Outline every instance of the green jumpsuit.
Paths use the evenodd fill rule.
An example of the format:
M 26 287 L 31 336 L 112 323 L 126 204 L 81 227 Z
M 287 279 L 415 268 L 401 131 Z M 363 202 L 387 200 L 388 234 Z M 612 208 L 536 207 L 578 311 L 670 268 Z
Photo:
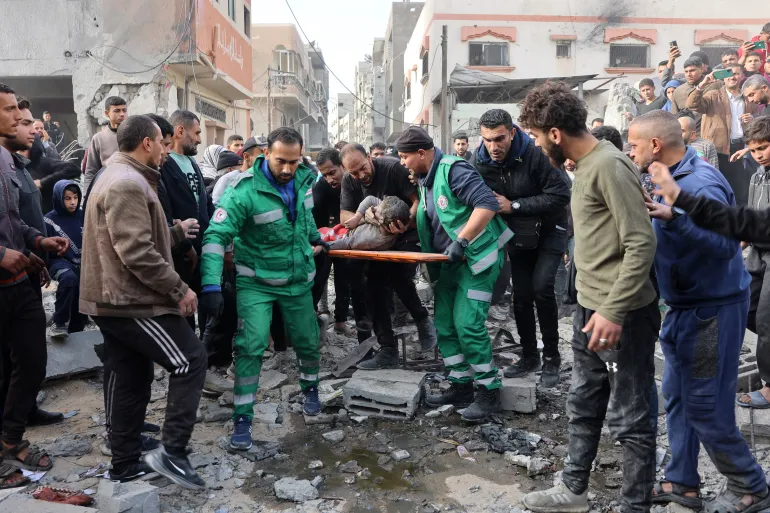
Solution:
M 438 337 L 438 343 L 446 368 L 450 370 L 449 381 L 460 384 L 475 383 L 490 390 L 501 387 L 492 353 L 490 337 L 486 328 L 486 322 L 494 285 L 504 262 L 504 246 L 514 235 L 499 216 L 495 216 L 479 234 L 469 244 L 465 251 L 465 262 L 455 264 L 429 265 L 431 281 L 435 281 L 435 324 Z M 432 187 L 432 192 L 435 211 L 443 228 L 452 240 L 456 239 L 471 216 L 473 209 L 454 195 L 449 184 L 449 170 L 454 163 L 464 159 L 445 155 L 439 163 Z M 431 224 L 426 209 L 427 189 L 421 185 L 417 222 L 422 251 L 433 253 Z
M 238 330 L 234 344 L 235 372 L 234 397 L 234 418 L 244 414 L 251 420 L 262 366 L 263 353 L 268 347 L 273 305 L 277 304 L 281 310 L 287 335 L 291 340 L 299 361 L 300 385 L 303 391 L 317 385 L 319 368 L 319 332 L 311 291 L 316 272 L 311 242 L 320 239 L 312 213 L 313 204 L 312 187 L 314 178 L 310 169 L 303 165 L 298 166 L 294 180 L 296 199 L 296 218 L 292 223 L 290 210 L 277 190 L 262 172 L 264 156 L 259 156 L 251 171 L 242 173 L 230 186 L 218 205 L 203 239 L 202 258 L 202 285 L 220 285 L 226 246 L 233 240 L 236 273 L 237 307 L 239 318 Z

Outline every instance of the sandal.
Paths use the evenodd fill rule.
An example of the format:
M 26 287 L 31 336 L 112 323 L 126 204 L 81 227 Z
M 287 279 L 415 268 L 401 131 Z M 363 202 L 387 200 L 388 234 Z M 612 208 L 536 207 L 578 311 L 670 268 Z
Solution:
M 50 470 L 53 466 L 53 459 L 44 451 L 35 446 L 30 446 L 29 441 L 23 440 L 20 444 L 3 450 L 2 456 L 6 464 L 22 469 L 37 472 Z M 27 455 L 23 461 L 18 459 L 18 453 L 26 448 L 29 448 Z M 40 465 L 40 460 L 47 456 L 50 463 L 46 466 Z
M 700 510 L 703 505 L 699 487 L 692 487 L 668 481 L 658 481 L 653 488 L 652 502 L 658 504 L 664 504 L 673 502 L 688 508 L 696 510 Z M 672 492 L 665 492 L 662 487 L 663 483 L 668 483 L 672 485 Z M 684 494 L 696 491 L 697 496 L 693 498 Z
M 765 409 L 770 408 L 770 402 L 762 395 L 761 391 L 757 390 L 752 392 L 740 394 L 736 397 L 736 404 L 741 407 L 747 408 L 760 409 Z M 749 402 L 745 402 L 742 400 L 745 396 L 749 398 Z
M 746 505 L 741 502 L 743 494 L 736 493 L 730 490 L 726 490 L 714 499 L 705 503 L 704 513 L 756 513 L 770 508 L 770 494 L 766 491 L 764 497 L 754 496 L 758 499 L 750 505 Z
M 6 463 L 0 463 L 0 490 L 4 489 L 8 489 L 26 486 L 30 481 L 30 479 L 22 475 L 23 479 L 10 483 L 9 479 L 17 474 L 21 474 L 21 472 L 18 468 Z

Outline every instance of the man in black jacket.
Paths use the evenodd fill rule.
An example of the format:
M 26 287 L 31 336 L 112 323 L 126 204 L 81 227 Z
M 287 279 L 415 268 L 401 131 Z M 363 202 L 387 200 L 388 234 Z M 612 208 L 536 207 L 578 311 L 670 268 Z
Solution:
M 504 371 L 505 377 L 518 377 L 542 369 L 537 347 L 534 304 L 536 308 L 544 346 L 541 385 L 553 388 L 558 382 L 560 364 L 558 324 L 558 310 L 554 290 L 556 271 L 566 249 L 568 220 L 565 209 L 570 200 L 570 188 L 565 175 L 551 165 L 549 160 L 526 134 L 514 124 L 509 113 L 501 109 L 493 109 L 484 113 L 479 121 L 483 142 L 470 160 L 487 184 L 494 192 L 500 207 L 499 213 L 515 234 L 509 246 L 513 286 L 514 314 L 523 350 L 522 359 Z

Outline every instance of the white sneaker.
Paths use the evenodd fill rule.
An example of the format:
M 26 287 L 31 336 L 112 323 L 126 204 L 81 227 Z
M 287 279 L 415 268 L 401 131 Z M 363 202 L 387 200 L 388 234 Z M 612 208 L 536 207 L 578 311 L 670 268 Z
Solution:
M 536 513 L 587 513 L 589 510 L 587 498 L 587 490 L 579 495 L 573 493 L 562 483 L 549 489 L 530 493 L 523 497 L 522 502 L 526 509 L 530 510 Z

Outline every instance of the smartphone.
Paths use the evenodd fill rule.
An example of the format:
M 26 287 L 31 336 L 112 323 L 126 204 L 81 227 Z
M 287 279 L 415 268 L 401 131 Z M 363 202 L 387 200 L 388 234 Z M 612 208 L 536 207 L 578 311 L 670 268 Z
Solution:
M 670 48 L 678 47 L 677 41 L 675 40 L 670 42 Z
M 753 41 L 747 41 L 746 44 L 748 45 L 752 45 L 754 50 L 759 49 L 766 49 L 766 45 L 765 42 L 761 41 L 757 41 L 751 42 Z
M 734 75 L 733 71 L 729 69 L 725 69 L 723 70 L 717 70 L 713 72 L 713 75 L 716 80 L 723 80 Z

